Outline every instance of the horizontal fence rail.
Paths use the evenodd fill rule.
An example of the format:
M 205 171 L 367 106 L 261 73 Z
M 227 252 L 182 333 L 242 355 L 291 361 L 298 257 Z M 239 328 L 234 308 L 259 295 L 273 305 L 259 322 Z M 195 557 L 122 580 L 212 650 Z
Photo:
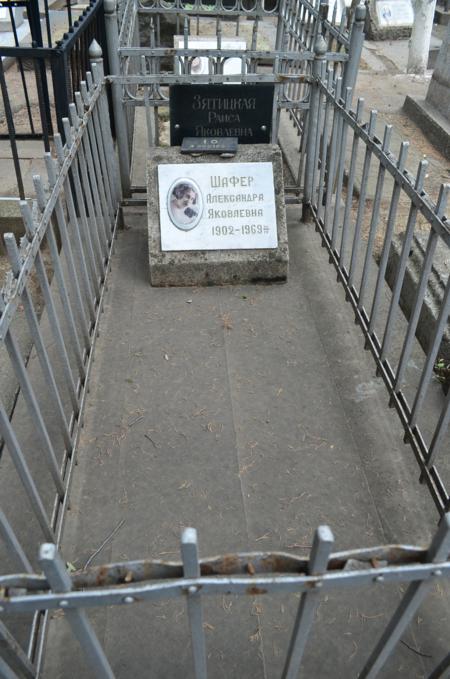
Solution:
M 358 675 L 360 679 L 375 678 L 392 654 L 418 609 L 436 582 L 450 577 L 450 516 L 445 516 L 429 549 L 399 545 L 393 545 L 333 553 L 334 538 L 330 528 L 321 525 L 315 532 L 310 554 L 305 559 L 280 552 L 253 552 L 232 554 L 206 559 L 199 558 L 196 529 L 186 527 L 181 536 L 181 563 L 152 560 L 124 562 L 89 568 L 69 574 L 55 544 L 48 543 L 41 545 L 38 561 L 43 573 L 27 573 L 0 577 L 0 609 L 8 621 L 8 615 L 62 609 L 73 634 L 80 644 L 87 663 L 96 677 L 115 677 L 110 662 L 87 615 L 90 609 L 176 599 L 185 600 L 190 629 L 192 660 L 196 679 L 205 679 L 208 675 L 208 652 L 202 604 L 206 597 L 238 595 L 250 597 L 285 594 L 301 594 L 282 671 L 283 679 L 297 678 L 312 628 L 319 623 L 315 615 L 326 592 L 354 589 L 363 586 L 382 588 L 392 583 L 407 585 L 393 614 Z M 18 668 L 28 677 L 36 676 L 35 666 L 15 644 L 6 626 L 2 624 L 0 635 L 11 668 Z M 429 678 L 443 676 L 450 666 L 450 657 L 446 655 Z M 123 639 L 128 634 L 124 628 Z
M 13 233 L 4 236 L 10 267 L 0 294 L 0 347 L 4 369 L 2 373 L 3 387 L 0 403 L 0 442 L 2 446 L 0 536 L 7 548 L 2 557 L 2 570 L 11 563 L 27 571 L 32 571 L 33 558 L 30 553 L 39 538 L 58 544 L 61 538 L 80 432 L 114 238 L 120 214 L 121 195 L 116 157 L 112 139 L 102 62 L 100 58 L 92 67 L 69 109 L 70 118 L 62 119 L 66 142 L 57 134 L 54 139 L 56 156 L 45 154 L 47 178 L 33 177 L 37 201 L 20 201 L 25 235 L 18 245 Z M 30 659 L 37 653 L 35 644 L 39 614 L 32 625 Z M 21 512 L 12 510 L 20 504 Z
M 392 126 L 377 127 L 377 111 L 371 111 L 368 122 L 364 122 L 364 101 L 357 101 L 356 111 L 351 108 L 351 90 L 325 63 L 325 42 L 320 40 L 316 44 L 316 58 L 313 69 L 304 187 L 304 221 L 312 218 L 326 248 L 365 337 L 366 345 L 375 358 L 378 374 L 382 376 L 390 396 L 390 405 L 396 408 L 405 432 L 405 442 L 410 443 L 420 467 L 421 481 L 426 483 L 441 515 L 450 510 L 450 470 L 448 426 L 450 418 L 450 383 L 439 374 L 439 366 L 450 366 L 450 350 L 448 321 L 450 310 L 450 281 L 445 267 L 438 268 L 439 257 L 448 258 L 450 243 L 450 229 L 445 214 L 450 185 L 443 185 L 435 203 L 424 189 L 428 163 L 422 159 L 415 175 L 406 170 L 408 142 L 401 143 L 398 157 L 391 149 Z

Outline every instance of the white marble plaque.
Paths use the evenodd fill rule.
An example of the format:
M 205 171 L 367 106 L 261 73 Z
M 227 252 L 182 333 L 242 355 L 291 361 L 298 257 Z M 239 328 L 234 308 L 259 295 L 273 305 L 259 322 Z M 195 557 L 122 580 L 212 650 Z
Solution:
M 196 37 L 188 36 L 188 49 L 202 50 L 211 49 L 218 49 L 218 42 L 216 37 L 212 37 L 198 36 Z M 196 56 L 191 59 L 190 69 L 192 74 L 199 75 L 209 74 L 210 67 L 208 57 Z M 229 57 L 223 61 L 222 67 L 224 75 L 241 75 L 242 61 L 239 57 Z M 247 48 L 246 41 L 239 38 L 228 37 L 224 37 L 221 42 L 221 49 L 226 50 L 245 51 Z M 176 35 L 174 38 L 174 48 L 183 49 L 185 44 L 184 36 Z M 244 63 L 244 69 L 247 73 L 247 65 Z M 185 58 L 180 58 L 183 62 Z M 175 65 L 177 71 L 177 62 Z
M 414 19 L 414 14 L 411 0 L 376 0 L 376 10 L 378 21 L 380 27 L 389 27 L 412 26 Z
M 158 166 L 158 178 L 161 242 L 161 251 L 229 250 L 234 249 L 277 249 L 278 242 L 273 175 L 273 168 L 270 162 L 248 163 L 163 164 Z

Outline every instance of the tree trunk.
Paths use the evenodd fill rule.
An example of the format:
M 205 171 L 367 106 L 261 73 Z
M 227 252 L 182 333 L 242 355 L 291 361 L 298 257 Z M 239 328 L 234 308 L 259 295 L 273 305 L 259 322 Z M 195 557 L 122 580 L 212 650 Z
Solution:
M 435 10 L 436 0 L 416 0 L 414 6 L 414 22 L 410 39 L 407 69 L 407 73 L 424 74 L 427 69 L 428 56 Z

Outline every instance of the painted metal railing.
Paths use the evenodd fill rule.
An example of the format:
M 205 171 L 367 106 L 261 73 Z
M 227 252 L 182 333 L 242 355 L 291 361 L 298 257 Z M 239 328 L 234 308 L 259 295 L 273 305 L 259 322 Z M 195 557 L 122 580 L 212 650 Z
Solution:
M 37 562 L 44 573 L 28 573 L 0 577 L 0 608 L 7 622 L 9 616 L 62 609 L 74 636 L 78 640 L 86 662 L 95 677 L 112 679 L 116 676 L 112 669 L 127 642 L 135 636 L 134 630 L 121 629 L 121 645 L 107 657 L 88 615 L 91 609 L 118 606 L 126 606 L 177 599 L 185 601 L 190 628 L 192 661 L 196 679 L 206 679 L 208 675 L 208 649 L 203 613 L 204 598 L 235 595 L 254 598 L 275 595 L 301 595 L 292 629 L 285 659 L 280 658 L 281 676 L 285 679 L 297 679 L 311 629 L 320 623 L 316 615 L 323 598 L 336 591 L 372 587 L 379 591 L 392 584 L 405 585 L 398 605 L 358 675 L 359 679 L 375 679 L 384 667 L 426 597 L 439 581 L 444 582 L 450 577 L 450 517 L 446 515 L 428 549 L 401 545 L 393 545 L 332 553 L 334 538 L 330 528 L 321 525 L 316 531 L 309 557 L 304 558 L 280 552 L 252 552 L 200 559 L 195 528 L 183 530 L 181 541 L 181 563 L 152 560 L 124 562 L 89 568 L 69 574 L 62 558 L 54 544 L 42 544 Z M 1 623 L 0 637 L 4 651 L 0 667 L 6 677 L 36 676 L 36 667 L 14 642 L 6 626 Z M 447 676 L 450 660 L 447 648 L 442 648 L 443 659 L 428 679 Z M 335 676 L 350 676 L 336 658 Z M 59 668 L 61 673 L 71 672 L 70 658 L 65 658 L 67 665 Z
M 39 538 L 59 544 L 62 532 L 88 388 L 88 384 L 115 234 L 119 218 L 121 193 L 115 151 L 113 146 L 102 62 L 97 59 L 70 108 L 70 119 L 63 119 L 65 145 L 59 135 L 54 135 L 56 158 L 49 153 L 44 156 L 48 179 L 34 176 L 37 201 L 20 203 L 25 234 L 18 245 L 13 233 L 4 236 L 10 267 L 0 294 L 0 349 L 2 353 L 2 397 L 0 401 L 0 432 L 2 448 L 0 536 L 7 548 L 2 557 L 2 569 L 9 564 L 31 573 L 33 560 L 30 554 Z M 24 337 L 31 338 L 32 349 L 24 350 Z M 35 619 L 32 636 L 35 640 L 38 627 Z M 32 638 L 30 654 L 34 652 L 34 642 Z
M 172 3 L 161 0 L 145 4 L 137 0 L 128 0 L 120 9 L 121 22 L 118 21 L 115 1 L 106 0 L 105 9 L 109 63 L 113 90 L 114 115 L 118 131 L 117 136 L 120 152 L 122 186 L 127 197 L 134 191 L 143 191 L 145 187 L 130 187 L 130 174 L 135 107 L 145 107 L 149 145 L 159 145 L 159 109 L 169 106 L 169 86 L 173 84 L 230 83 L 253 84 L 262 83 L 273 84 L 275 90 L 270 141 L 277 144 L 281 111 L 286 110 L 300 138 L 299 142 L 302 154 L 305 146 L 304 122 L 309 103 L 311 70 L 314 54 L 312 47 L 318 35 L 325 35 L 328 47 L 326 59 L 332 65 L 336 76 L 342 76 L 349 86 L 354 86 L 362 48 L 365 7 L 359 7 L 352 19 L 351 30 L 346 29 L 344 12 L 339 27 L 327 19 L 328 5 L 320 1 L 288 0 L 269 6 L 260 0 L 248 3 L 244 0 L 229 3 L 218 0 L 206 5 L 197 0 L 192 5 L 176 0 Z M 252 26 L 246 49 L 234 49 L 225 43 L 230 20 L 235 23 L 235 37 L 242 35 L 241 19 L 250 20 Z M 161 26 L 163 14 L 176 17 L 172 31 L 181 38 L 181 45 L 163 44 Z M 211 36 L 210 26 L 206 33 L 215 44 L 206 48 L 192 47 L 191 41 L 201 34 L 204 22 L 215 22 L 215 34 Z M 277 23 L 271 44 L 261 36 L 263 21 Z M 147 20 L 148 40 L 145 45 L 140 37 L 140 21 Z M 202 60 L 207 63 L 207 72 L 197 73 L 194 68 Z M 295 185 L 299 190 L 303 164 L 295 172 Z M 227 73 L 225 66 L 231 58 L 235 66 L 232 74 Z
M 17 146 L 17 140 L 42 139 L 44 150 L 49 151 L 54 128 L 63 134 L 62 118 L 68 116 L 68 107 L 86 74 L 89 64 L 89 47 L 94 38 L 105 49 L 105 36 L 102 0 L 91 0 L 82 11 L 74 9 L 68 0 L 64 3 L 66 11 L 56 14 L 49 9 L 47 0 L 41 5 L 33 0 L 1 0 L 0 5 L 8 8 L 15 45 L 0 45 L 0 89 L 3 106 L 2 115 L 5 131 L 0 134 L 0 138 L 7 138 L 10 143 L 17 183 L 17 192 L 21 199 L 25 199 L 24 170 L 28 163 L 24 163 Z M 30 28 L 30 45 L 20 44 L 18 29 L 13 11 L 17 6 L 26 11 Z M 56 16 L 58 19 L 58 30 L 66 29 L 61 39 L 54 42 Z M 25 116 L 16 116 L 23 96 Z M 42 33 L 40 10 L 43 14 L 42 22 L 45 27 L 45 38 Z M 16 66 L 20 74 L 20 87 L 16 81 Z
M 401 142 L 398 158 L 391 150 L 392 125 L 385 125 L 382 135 L 377 132 L 377 111 L 371 111 L 368 123 L 363 121 L 364 100 L 357 101 L 356 111 L 351 109 L 351 89 L 326 66 L 325 54 L 327 46 L 321 38 L 317 41 L 307 138 L 307 151 L 303 203 L 303 220 L 313 220 L 327 250 L 365 337 L 366 345 L 375 358 L 378 374 L 382 376 L 390 396 L 390 405 L 396 408 L 405 431 L 405 442 L 410 443 L 420 467 L 421 481 L 427 484 L 440 514 L 450 511 L 449 476 L 450 469 L 448 425 L 450 418 L 450 390 L 445 390 L 434 374 L 439 363 L 450 363 L 450 349 L 448 323 L 450 308 L 450 282 L 446 268 L 436 264 L 439 252 L 444 262 L 450 251 L 450 229 L 445 213 L 450 185 L 442 185 L 435 203 L 424 191 L 428 162 L 422 159 L 415 176 L 406 170 L 408 142 Z

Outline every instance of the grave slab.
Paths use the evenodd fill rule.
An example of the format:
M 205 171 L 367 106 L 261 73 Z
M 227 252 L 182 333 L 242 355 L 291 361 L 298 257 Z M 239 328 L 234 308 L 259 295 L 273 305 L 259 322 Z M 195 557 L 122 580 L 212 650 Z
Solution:
M 150 279 L 152 286 L 219 285 L 237 283 L 284 282 L 287 278 L 289 260 L 284 197 L 283 172 L 281 152 L 276 145 L 261 144 L 256 147 L 252 145 L 240 145 L 235 158 L 225 159 L 219 156 L 204 154 L 194 157 L 182 154 L 179 147 L 159 148 L 148 161 L 148 224 Z M 170 227 L 166 199 L 166 191 L 161 200 L 158 175 L 165 176 L 168 170 L 162 165 L 179 166 L 180 177 L 188 176 L 187 181 L 195 184 L 192 165 L 222 164 L 217 176 L 229 174 L 228 167 L 236 167 L 240 164 L 254 163 L 255 174 L 261 170 L 265 173 L 262 192 L 253 188 L 239 190 L 248 197 L 257 194 L 256 202 L 248 201 L 241 212 L 253 211 L 264 212 L 264 218 L 247 219 L 248 224 L 241 223 L 242 219 L 232 216 L 227 222 L 230 229 L 241 230 L 241 241 L 234 236 L 216 237 L 222 249 L 212 249 L 211 241 L 223 219 L 219 219 L 216 226 L 214 219 L 209 217 L 211 210 L 234 215 L 240 209 L 236 202 L 225 205 L 207 202 L 227 194 L 227 188 L 209 194 L 200 199 L 196 206 L 201 202 L 210 233 L 209 242 L 204 241 L 204 249 L 200 249 L 202 241 L 195 234 L 196 228 L 172 227 L 175 236 L 179 236 L 179 244 L 161 238 L 161 226 L 165 230 Z M 243 229 L 254 225 L 256 229 L 261 221 L 262 228 L 267 227 L 268 233 L 244 233 Z M 270 171 L 273 167 L 273 188 L 272 211 L 268 188 L 272 182 Z M 186 234 L 192 234 L 192 250 L 187 249 Z M 251 248 L 242 249 L 239 243 L 248 238 Z M 229 195 L 235 194 L 237 189 L 233 187 L 228 190 Z M 260 237 L 261 247 L 255 247 Z M 263 209 L 266 198 L 269 204 Z
M 404 110 L 425 132 L 431 143 L 448 159 L 450 158 L 450 23 L 441 44 L 435 67 L 425 100 L 407 96 L 404 105 Z

